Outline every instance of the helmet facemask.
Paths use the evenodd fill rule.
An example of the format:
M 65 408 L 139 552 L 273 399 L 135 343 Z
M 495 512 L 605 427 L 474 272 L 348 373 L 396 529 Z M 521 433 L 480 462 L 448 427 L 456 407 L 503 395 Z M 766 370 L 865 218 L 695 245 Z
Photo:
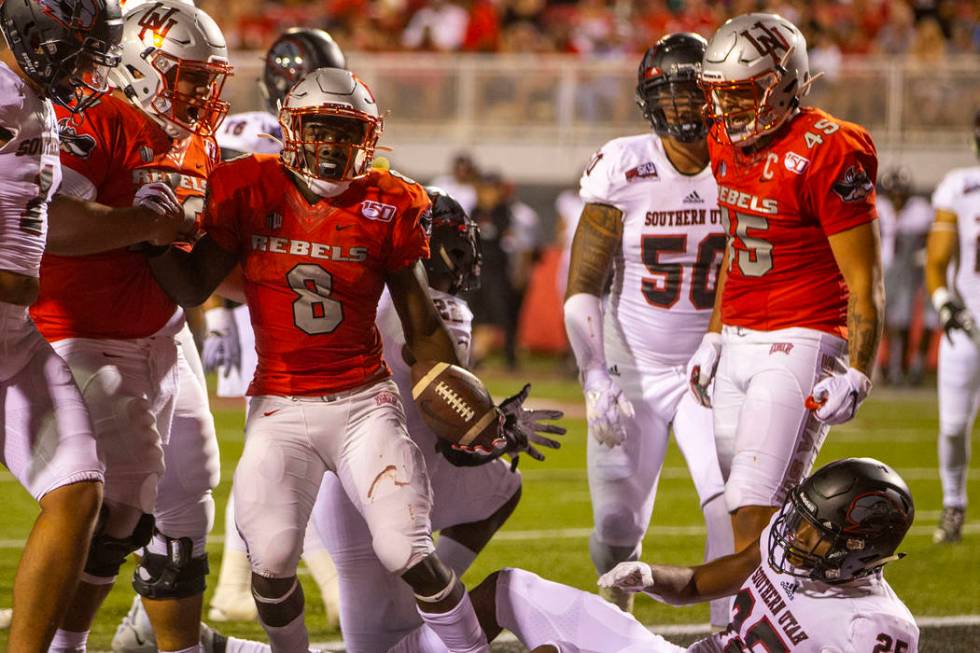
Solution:
M 328 106 L 324 107 L 281 108 L 280 117 L 284 143 L 281 158 L 287 168 L 305 177 L 333 183 L 350 181 L 366 174 L 374 156 L 375 148 L 381 132 L 381 119 L 344 107 Z
M 706 119 L 721 125 L 721 134 L 732 144 L 742 146 L 749 145 L 764 135 L 773 131 L 784 123 L 790 112 L 778 112 L 769 102 L 770 96 L 783 78 L 777 71 L 769 71 L 745 80 L 723 81 L 712 81 L 702 78 L 701 82 L 706 98 Z
M 228 63 L 221 61 L 201 62 L 182 59 L 158 49 L 150 58 L 153 67 L 161 76 L 162 82 L 156 94 L 150 101 L 148 106 L 160 118 L 186 132 L 206 137 L 213 135 L 230 108 L 230 104 L 220 98 L 226 78 L 232 73 L 232 68 Z
M 694 80 L 640 84 L 637 95 L 637 102 L 657 134 L 670 137 L 682 142 L 688 143 L 703 139 L 707 131 L 703 116 L 704 95 Z

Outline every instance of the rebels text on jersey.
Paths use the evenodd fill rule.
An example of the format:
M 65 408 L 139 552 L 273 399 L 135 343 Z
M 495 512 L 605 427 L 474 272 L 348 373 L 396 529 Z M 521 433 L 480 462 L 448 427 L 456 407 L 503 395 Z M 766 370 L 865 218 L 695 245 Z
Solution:
M 726 630 L 708 638 L 712 646 L 694 645 L 692 651 L 715 650 L 735 653 L 763 650 L 773 653 L 838 653 L 861 652 L 916 653 L 918 641 L 918 628 L 911 613 L 880 573 L 836 586 L 804 579 L 774 571 L 767 562 L 769 535 L 771 524 L 760 535 L 762 563 L 747 579 L 733 600 L 731 622 Z
M 932 197 L 932 203 L 936 210 L 942 210 L 956 214 L 959 250 L 957 270 L 954 279 L 955 290 L 974 316 L 980 316 L 980 166 L 956 169 L 948 173 L 936 189 Z
M 90 182 L 94 190 L 93 200 L 111 207 L 129 207 L 139 187 L 152 182 L 165 181 L 174 189 L 189 221 L 199 221 L 208 176 L 218 161 L 218 149 L 215 140 L 193 135 L 182 141 L 174 141 L 146 114 L 118 96 L 106 95 L 85 112 L 81 122 L 75 125 L 66 109 L 57 108 L 61 129 L 61 163 Z M 42 280 L 40 298 L 30 311 L 43 335 L 51 341 L 74 337 L 128 339 L 151 336 L 166 324 L 177 307 L 154 280 L 144 254 L 130 249 L 117 249 L 93 255 L 73 257 L 45 255 L 42 262 Z
M 0 62 L 0 269 L 38 278 L 40 263 L 47 236 L 47 205 L 61 183 L 61 167 L 58 155 L 58 131 L 55 115 L 51 102 L 38 96 L 32 88 L 6 65 Z
M 428 256 L 428 217 L 431 206 L 422 186 L 386 171 L 374 170 L 354 182 L 341 195 L 309 205 L 275 155 L 249 155 L 219 166 L 212 175 L 203 228 L 218 246 L 239 256 L 247 302 L 256 339 L 258 366 L 248 395 L 319 395 L 347 390 L 390 375 L 382 357 L 382 342 L 374 321 L 387 274 Z
M 732 146 L 721 145 L 714 130 L 708 140 L 714 174 L 719 186 L 719 201 L 729 237 L 731 258 L 722 303 L 723 324 L 767 331 L 792 327 L 812 328 L 846 338 L 847 289 L 827 238 L 876 219 L 874 186 L 877 169 L 876 151 L 869 134 L 860 126 L 837 119 L 816 108 L 805 108 L 763 149 L 749 160 Z
M 724 251 L 725 237 L 718 207 L 716 186 L 709 167 L 694 176 L 677 172 L 665 153 L 660 138 L 653 133 L 616 139 L 608 143 L 593 156 L 580 181 L 580 197 L 586 202 L 613 206 L 622 211 L 624 223 L 622 246 L 614 262 L 614 280 L 605 313 L 606 327 L 622 334 L 639 361 L 663 365 L 682 365 L 695 350 L 707 328 L 713 306 L 718 269 Z

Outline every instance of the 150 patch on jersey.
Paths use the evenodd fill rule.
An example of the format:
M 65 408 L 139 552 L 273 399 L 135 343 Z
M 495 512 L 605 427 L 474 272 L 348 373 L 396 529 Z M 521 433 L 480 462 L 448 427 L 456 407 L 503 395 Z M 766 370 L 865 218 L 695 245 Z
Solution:
M 382 222 L 391 222 L 395 216 L 397 209 L 395 206 L 371 200 L 364 200 L 361 204 L 361 216 L 367 219 Z

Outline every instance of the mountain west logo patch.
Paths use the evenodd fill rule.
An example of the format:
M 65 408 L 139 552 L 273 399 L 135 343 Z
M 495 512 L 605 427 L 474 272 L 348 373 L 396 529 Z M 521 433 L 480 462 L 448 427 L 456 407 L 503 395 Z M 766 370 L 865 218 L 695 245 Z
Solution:
M 267 229 L 271 231 L 275 231 L 281 228 L 283 223 L 283 218 L 282 214 L 275 212 L 271 212 L 266 215 L 266 225 Z
M 659 176 L 655 164 L 652 162 L 646 162 L 625 172 L 625 178 L 627 182 L 631 182 L 636 179 L 649 179 L 658 180 Z
M 61 150 L 72 156 L 83 159 L 88 158 L 96 145 L 95 138 L 88 134 L 78 134 L 70 118 L 61 118 L 58 124 L 59 128 L 60 142 L 60 146 Z
M 865 199 L 872 191 L 874 186 L 867 174 L 861 166 L 857 164 L 848 167 L 844 173 L 832 186 L 832 190 L 845 202 L 856 202 Z
M 395 216 L 397 211 L 396 207 L 392 205 L 386 204 L 372 200 L 364 200 L 361 204 L 361 216 L 367 219 L 382 222 L 391 222 Z

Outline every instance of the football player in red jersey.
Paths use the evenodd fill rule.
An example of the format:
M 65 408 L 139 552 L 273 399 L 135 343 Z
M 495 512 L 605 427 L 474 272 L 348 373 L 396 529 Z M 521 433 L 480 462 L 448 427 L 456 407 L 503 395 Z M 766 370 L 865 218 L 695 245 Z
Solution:
M 830 425 L 849 421 L 871 388 L 870 377 L 881 332 L 884 295 L 874 189 L 877 161 L 874 145 L 866 129 L 800 103 L 814 79 L 809 71 L 805 39 L 796 27 L 778 15 L 758 13 L 735 17 L 721 26 L 709 43 L 701 73 L 712 125 L 708 142 L 728 242 L 710 328 L 688 366 L 692 390 L 702 403 L 713 407 L 717 449 L 726 479 L 726 500 L 733 517 L 736 551 L 749 545 L 758 535 L 788 490 L 808 473 Z
M 208 568 L 204 541 L 214 519 L 211 491 L 220 477 L 217 444 L 200 363 L 181 311 L 152 278 L 143 248 L 126 247 L 135 242 L 81 213 L 68 212 L 64 219 L 52 220 L 53 250 L 42 259 L 42 293 L 31 314 L 44 335 L 67 361 L 92 414 L 100 455 L 106 464 L 105 509 L 78 591 L 57 635 L 55 651 L 70 650 L 83 646 L 95 614 L 128 554 L 144 546 L 132 585 L 143 596 L 162 651 L 180 651 L 198 646 L 201 606 Z M 92 106 L 80 122 L 61 113 L 63 194 L 113 207 L 129 206 L 144 197 L 162 211 L 178 211 L 191 229 L 203 205 L 207 176 L 218 161 L 218 149 L 212 135 L 228 105 L 219 100 L 223 79 L 231 72 L 220 28 L 205 13 L 180 2 L 163 1 L 142 5 L 125 15 L 121 65 L 113 74 L 118 91 Z
M 14 615 L 4 611 L 10 631 L 6 650 L 20 653 L 46 651 L 76 587 L 97 520 L 103 490 L 104 468 L 98 456 L 92 425 L 80 393 L 64 361 L 52 350 L 29 317 L 28 308 L 36 299 L 40 288 L 39 267 L 47 243 L 49 204 L 61 181 L 58 128 L 53 103 L 70 107 L 78 115 L 108 89 L 106 73 L 117 62 L 122 23 L 117 0 L 60 0 L 13 0 L 0 4 L 0 97 L 0 462 L 37 502 L 40 510 L 23 549 L 13 581 Z
M 205 233 L 189 254 L 176 248 L 150 261 L 158 278 L 179 304 L 192 307 L 204 301 L 236 265 L 241 266 L 259 362 L 251 387 L 245 449 L 235 474 L 236 524 L 247 544 L 257 609 L 274 651 L 306 651 L 308 637 L 303 617 L 304 598 L 295 574 L 308 521 L 323 473 L 333 471 L 372 533 L 375 556 L 389 571 L 402 577 L 414 590 L 421 615 L 451 651 L 489 651 L 462 584 L 434 552 L 430 525 L 431 491 L 421 454 L 407 433 L 401 399 L 382 356 L 382 342 L 374 322 L 379 298 L 387 285 L 404 330 L 407 348 L 414 360 L 458 363 L 456 350 L 430 298 L 421 259 L 428 256 L 429 199 L 421 186 L 392 172 L 369 168 L 384 123 L 371 91 L 349 71 L 323 67 L 304 76 L 289 92 L 280 113 L 284 144 L 281 155 L 251 155 L 221 165 L 212 175 L 203 223 Z M 508 422 L 523 418 L 519 400 Z M 514 434 L 508 425 L 501 436 Z

